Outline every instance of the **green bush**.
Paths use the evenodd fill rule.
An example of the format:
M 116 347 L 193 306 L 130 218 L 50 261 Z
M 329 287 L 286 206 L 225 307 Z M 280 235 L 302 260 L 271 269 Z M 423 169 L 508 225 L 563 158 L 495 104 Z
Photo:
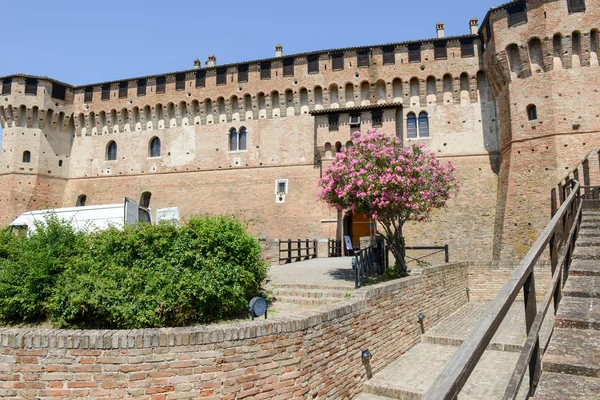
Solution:
M 44 281 L 44 297 L 32 302 L 41 311 L 38 315 L 50 319 L 56 327 L 135 328 L 187 325 L 218 320 L 238 314 L 244 310 L 250 297 L 260 292 L 262 283 L 266 277 L 266 263 L 262 261 L 259 243 L 247 233 L 243 222 L 228 216 L 210 217 L 193 218 L 183 226 L 141 224 L 120 230 L 114 228 L 88 235 L 81 235 L 82 241 L 76 253 L 62 259 L 60 270 L 56 270 L 51 279 Z M 11 268 L 11 257 L 3 257 L 3 250 L 10 241 L 39 241 L 37 234 L 25 239 L 7 234 L 0 239 L 0 276 L 20 276 L 16 268 Z M 24 318 L 17 307 L 0 307 L 0 319 L 13 321 Z M 30 278 L 25 274 L 24 278 L 9 280 L 7 287 L 17 286 Z M 7 298 L 14 300 L 23 297 L 13 290 Z M 40 235 L 46 235 L 42 228 Z

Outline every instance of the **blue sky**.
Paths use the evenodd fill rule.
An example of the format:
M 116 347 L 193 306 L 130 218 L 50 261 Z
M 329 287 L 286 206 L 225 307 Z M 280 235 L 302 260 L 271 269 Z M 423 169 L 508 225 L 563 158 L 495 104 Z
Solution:
M 496 0 L 426 0 L 410 2 L 402 0 L 319 0 L 264 2 L 234 0 L 224 1 L 179 1 L 173 2 L 112 0 L 94 1 L 60 1 L 33 0 L 3 2 L 1 27 L 6 39 L 0 62 L 0 76 L 19 73 L 47 76 L 78 85 L 192 68 L 195 57 L 204 63 L 210 54 L 215 54 L 218 64 L 273 57 L 275 45 L 281 43 L 286 54 L 324 49 L 434 38 L 436 22 L 445 22 L 446 36 L 467 34 L 471 17 L 478 17 L 481 23 L 488 9 L 503 3 Z

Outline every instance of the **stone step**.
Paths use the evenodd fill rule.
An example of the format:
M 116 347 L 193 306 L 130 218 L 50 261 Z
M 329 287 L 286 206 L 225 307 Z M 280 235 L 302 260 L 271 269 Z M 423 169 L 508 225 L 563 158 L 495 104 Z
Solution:
M 530 400 L 581 400 L 598 399 L 600 396 L 600 379 L 596 378 L 566 374 L 547 372 L 543 372 L 534 397 Z
M 576 246 L 575 250 L 573 253 L 573 259 L 578 260 L 600 260 L 600 252 L 598 248 L 592 247 L 586 247 Z
M 576 246 L 587 247 L 591 247 L 600 246 L 600 236 L 583 236 L 578 238 L 576 242 Z
M 292 297 L 320 298 L 331 298 L 340 299 L 349 298 L 351 294 L 351 291 L 340 290 L 326 289 L 311 289 L 289 288 L 274 288 L 272 292 L 275 297 L 283 296 Z
M 550 343 L 542 361 L 543 365 L 543 371 L 548 372 L 553 372 L 592 377 L 600 377 L 600 331 L 589 329 L 575 329 L 555 328 Z
M 317 284 L 310 284 L 282 283 L 284 284 L 266 285 L 272 290 L 281 288 L 304 289 L 312 289 L 333 290 L 351 291 L 354 289 L 354 285 L 350 286 L 321 285 Z
M 590 221 L 582 221 L 580 228 L 582 230 L 600 230 L 600 224 L 596 223 L 598 222 Z
M 384 396 L 380 396 L 366 393 L 362 393 L 352 399 L 357 400 L 388 400 L 392 399 L 392 398 Z
M 563 295 L 573 297 L 600 298 L 600 277 L 596 276 L 570 276 L 567 281 L 563 289 Z
M 345 300 L 341 298 L 336 299 L 334 298 L 312 298 L 296 296 L 274 296 L 273 299 L 276 302 L 290 303 L 304 305 L 314 305 L 331 304 L 339 302 Z
M 555 327 L 560 328 L 595 329 L 600 331 L 600 299 L 592 298 L 564 297 L 561 302 L 555 320 Z
M 580 229 L 578 234 L 580 238 L 581 237 L 596 237 L 600 236 L 600 229 L 595 229 L 589 228 L 583 229 L 584 228 Z
M 600 276 L 600 262 L 596 260 L 573 260 L 571 265 L 569 269 L 569 276 Z

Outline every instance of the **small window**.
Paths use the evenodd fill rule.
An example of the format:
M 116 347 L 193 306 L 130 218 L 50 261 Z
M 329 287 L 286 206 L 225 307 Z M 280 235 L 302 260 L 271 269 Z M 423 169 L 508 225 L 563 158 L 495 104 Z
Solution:
M 425 138 L 429 137 L 429 121 L 428 114 L 425 112 L 421 112 L 419 115 L 418 125 L 419 131 L 419 137 L 421 138 Z
M 181 73 L 176 75 L 176 90 L 184 90 L 185 88 L 186 77 L 185 73 Z
M 3 80 L 2 91 L 1 95 L 9 95 L 11 94 L 11 90 L 12 80 L 11 78 L 8 78 Z
M 511 6 L 507 8 L 508 22 L 509 27 L 528 22 L 527 21 L 527 14 L 526 3 L 524 0 L 523 2 Z
M 357 63 L 358 67 L 369 67 L 370 61 L 370 49 L 362 49 L 357 51 Z
M 82 207 L 86 205 L 87 197 L 85 194 L 81 194 L 83 195 L 79 195 L 76 202 L 76 207 Z
M 128 82 L 120 82 L 119 85 L 119 98 L 126 98 L 128 95 Z
M 287 194 L 288 192 L 288 179 L 277 179 L 275 183 L 275 193 L 276 195 L 283 194 Z
M 528 120 L 531 121 L 537 120 L 537 109 L 535 105 L 532 104 L 528 106 L 527 109 Z
M 240 151 L 245 151 L 247 148 L 247 132 L 245 127 L 243 127 L 240 129 L 239 136 L 239 145 L 238 147 Z
M 143 192 L 140 198 L 140 202 L 139 205 L 144 208 L 149 208 L 150 206 L 151 196 L 151 192 Z
M 407 137 L 410 138 L 417 138 L 417 121 L 416 117 L 414 113 L 409 113 L 407 116 Z
M 59 160 L 58 163 L 58 167 L 62 167 L 63 165 L 63 160 Z
M 328 117 L 329 130 L 332 131 L 334 130 L 338 130 L 339 120 L 339 114 L 329 114 Z
M 319 56 L 320 55 L 316 54 L 314 55 L 310 55 L 307 57 L 308 67 L 308 73 L 318 73 L 319 71 Z
M 196 74 L 196 88 L 203 88 L 205 87 L 206 75 L 206 71 L 202 70 L 204 71 L 197 71 Z
M 106 153 L 106 160 L 109 161 L 116 161 L 117 159 L 117 146 L 116 142 L 112 141 L 108 143 Z
M 145 79 L 138 79 L 137 84 L 137 94 L 138 96 L 142 96 L 146 95 L 147 84 L 147 80 Z
M 166 77 L 162 76 L 164 77 L 157 77 L 156 80 L 156 93 L 165 93 L 166 85 Z
M 217 68 L 216 73 L 216 84 L 219 85 L 225 85 L 227 76 L 226 73 L 227 73 L 227 69 L 225 68 Z
M 109 100 L 110 98 L 110 84 L 106 84 L 101 86 L 101 100 Z
M 463 58 L 466 57 L 472 57 L 475 55 L 474 50 L 474 39 L 472 38 L 465 38 L 467 39 L 462 39 L 460 40 L 461 48 L 461 55 Z
M 395 50 L 393 46 L 382 47 L 383 55 L 383 64 L 386 65 L 390 65 L 395 64 L 395 53 L 394 55 Z
M 86 87 L 84 90 L 84 102 L 88 103 L 93 101 L 93 87 Z
M 411 44 L 413 45 L 408 45 L 408 56 L 409 62 L 420 62 L 421 60 L 421 45 L 419 44 Z
M 66 94 L 66 87 L 63 85 L 56 83 L 52 83 L 52 98 L 54 98 L 60 100 L 65 100 Z
M 567 0 L 569 13 L 578 12 L 584 12 L 585 10 L 585 0 Z
M 339 53 L 335 53 L 331 54 L 332 62 L 332 69 L 335 71 L 344 69 L 344 54 L 341 52 L 337 52 Z
M 28 77 L 25 81 L 26 84 L 25 89 L 25 94 L 30 95 L 37 95 L 37 91 L 38 81 L 37 79 L 29 78 Z
M 445 41 L 437 41 L 439 42 L 434 42 L 434 58 L 437 59 L 446 59 L 447 57 L 447 42 Z
M 30 163 L 31 161 L 31 155 L 30 151 L 25 151 L 23 152 L 22 161 L 24 163 Z
M 268 62 L 262 62 L 260 65 L 260 75 L 261 79 L 271 79 L 271 62 L 267 61 Z
M 286 76 L 294 76 L 294 58 L 287 58 L 283 60 L 283 75 Z
M 229 132 L 229 151 L 237 151 L 238 149 L 238 134 L 235 128 L 232 128 Z
M 382 126 L 383 115 L 383 111 L 381 110 L 373 110 L 372 113 L 372 126 L 374 127 L 378 127 Z
M 238 82 L 248 82 L 248 76 L 249 66 L 247 65 L 241 65 L 239 66 L 238 67 Z
M 160 157 L 161 155 L 161 142 L 159 138 L 158 137 L 154 137 L 150 142 L 149 154 L 151 158 Z

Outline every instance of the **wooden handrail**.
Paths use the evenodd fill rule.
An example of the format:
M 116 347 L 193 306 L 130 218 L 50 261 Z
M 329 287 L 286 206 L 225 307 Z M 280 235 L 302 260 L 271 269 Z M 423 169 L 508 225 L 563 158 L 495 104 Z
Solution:
M 531 335 L 533 344 L 529 343 L 528 351 L 530 360 L 534 352 L 537 358 L 533 364 L 539 368 L 539 339 L 535 329 L 539 330 L 540 322 L 536 325 L 535 315 L 537 315 L 533 274 L 533 268 L 561 224 L 564 216 L 568 216 L 569 210 L 574 211 L 573 206 L 579 198 L 580 185 L 578 181 L 572 181 L 573 186 L 569 195 L 556 212 L 550 222 L 514 271 L 508 281 L 494 300 L 488 307 L 484 315 L 461 346 L 448 363 L 429 389 L 424 395 L 422 400 L 451 400 L 456 398 L 472 372 L 522 288 L 525 288 L 526 317 L 528 337 Z M 531 371 L 532 363 L 528 361 L 530 368 L 530 372 L 534 372 L 531 384 L 535 386 L 537 378 L 535 369 Z M 580 218 L 581 208 L 578 204 L 576 218 Z M 570 226 L 568 237 L 573 240 Z M 560 272 L 553 271 L 557 276 Z M 565 245 L 571 242 L 563 241 Z

